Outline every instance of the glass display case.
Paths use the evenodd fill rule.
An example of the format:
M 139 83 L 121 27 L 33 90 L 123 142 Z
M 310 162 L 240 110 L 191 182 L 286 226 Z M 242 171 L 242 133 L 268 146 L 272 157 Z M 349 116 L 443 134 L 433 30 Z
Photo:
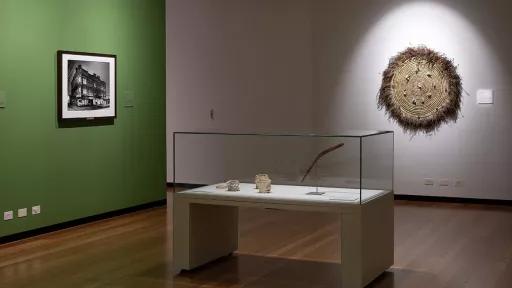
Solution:
M 330 203 L 362 204 L 393 192 L 394 146 L 394 135 L 392 131 L 353 131 L 336 135 L 290 134 L 251 134 L 217 133 L 175 132 L 173 139 L 173 179 L 175 184 L 193 188 L 188 191 L 204 195 L 211 194 L 219 196 L 243 198 L 266 197 L 276 201 L 294 199 L 307 202 Z

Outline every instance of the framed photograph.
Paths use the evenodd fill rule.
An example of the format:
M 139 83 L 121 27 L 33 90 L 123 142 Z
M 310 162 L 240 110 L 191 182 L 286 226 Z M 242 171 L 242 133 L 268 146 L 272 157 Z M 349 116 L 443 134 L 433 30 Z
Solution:
M 75 119 L 116 118 L 116 56 L 104 54 L 78 52 L 64 51 L 58 51 L 57 59 L 58 63 L 58 111 L 60 120 Z

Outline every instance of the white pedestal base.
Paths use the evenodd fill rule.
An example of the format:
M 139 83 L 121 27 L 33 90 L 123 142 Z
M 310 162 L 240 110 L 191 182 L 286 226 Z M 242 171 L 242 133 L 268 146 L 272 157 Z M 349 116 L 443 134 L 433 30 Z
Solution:
M 217 199 L 210 193 L 206 198 L 200 197 L 196 194 L 185 191 L 174 194 L 173 209 L 173 243 L 174 267 L 176 274 L 180 271 L 193 269 L 211 261 L 230 254 L 238 249 L 238 207 L 255 207 L 287 210 L 316 211 L 330 212 L 339 214 L 341 219 L 340 233 L 341 245 L 340 273 L 342 274 L 342 288 L 361 288 L 368 284 L 393 264 L 394 250 L 394 227 L 393 194 L 387 193 L 372 199 L 360 205 L 343 203 L 336 205 L 324 205 L 317 203 L 310 205 L 303 201 L 299 203 L 295 201 L 274 203 L 270 200 L 253 199 L 249 202 L 247 198 L 237 200 L 233 199 Z

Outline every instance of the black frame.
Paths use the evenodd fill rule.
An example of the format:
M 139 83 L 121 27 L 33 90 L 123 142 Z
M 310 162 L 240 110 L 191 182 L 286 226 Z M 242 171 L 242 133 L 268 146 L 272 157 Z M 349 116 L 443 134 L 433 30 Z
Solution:
M 58 50 L 57 53 L 57 101 L 58 121 L 65 121 L 82 120 L 86 119 L 88 120 L 97 119 L 113 119 L 117 118 L 117 56 L 113 54 L 104 54 L 98 53 L 80 52 L 74 51 Z M 114 86 L 115 90 L 113 94 L 114 100 L 114 116 L 91 117 L 91 118 L 84 117 L 72 118 L 63 118 L 62 103 L 63 98 L 62 83 L 62 56 L 66 54 L 85 56 L 90 56 L 99 57 L 114 58 Z

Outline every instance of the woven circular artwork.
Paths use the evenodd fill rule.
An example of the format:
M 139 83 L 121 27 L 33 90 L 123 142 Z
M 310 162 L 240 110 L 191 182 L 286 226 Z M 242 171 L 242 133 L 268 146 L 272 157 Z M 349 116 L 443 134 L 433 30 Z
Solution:
M 457 120 L 461 104 L 461 80 L 452 62 L 444 56 L 426 47 L 417 47 L 407 49 L 391 59 L 388 67 L 384 72 L 378 102 L 379 108 L 385 108 L 390 117 L 397 121 L 406 131 L 413 132 L 423 131 L 427 133 L 435 130 L 444 123 Z

